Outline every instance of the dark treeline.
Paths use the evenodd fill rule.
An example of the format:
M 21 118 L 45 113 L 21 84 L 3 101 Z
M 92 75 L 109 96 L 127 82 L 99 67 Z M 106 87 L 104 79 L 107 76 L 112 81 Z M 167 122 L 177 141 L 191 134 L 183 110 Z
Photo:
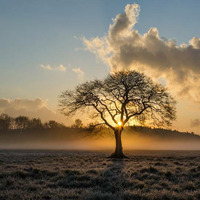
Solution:
M 47 122 L 43 123 L 40 118 L 30 118 L 26 116 L 19 116 L 15 118 L 11 117 L 6 114 L 1 114 L 0 117 L 0 131 L 19 130 L 25 130 L 46 129 L 50 129 L 65 128 L 65 126 L 64 125 L 53 120 L 51 120 Z
M 200 136 L 196 134 L 193 132 L 181 132 L 177 130 L 166 129 L 162 128 L 155 128 L 139 126 L 130 126 L 125 129 L 128 130 L 128 134 L 141 136 L 146 137 L 151 137 L 159 139 L 167 139 L 169 138 L 174 139 L 172 138 L 181 139 L 200 139 Z
M 65 126 L 64 124 L 60 123 L 57 122 L 53 120 L 49 120 L 49 121 L 43 123 L 40 118 L 30 118 L 26 116 L 19 116 L 15 118 L 3 113 L 4 114 L 0 114 L 0 133 L 15 133 L 22 132 L 26 133 L 30 132 L 31 133 L 33 131 L 46 132 L 49 130 L 54 130 L 54 131 L 58 130 L 73 129 L 78 129 L 79 131 L 84 130 L 85 132 L 85 130 L 90 132 L 93 131 L 94 127 L 96 127 L 91 124 L 88 124 L 90 125 L 84 127 L 82 122 L 80 119 L 76 119 L 74 123 L 70 126 Z
M 113 138 L 113 132 L 108 128 L 102 125 L 100 126 L 95 126 L 98 124 L 90 124 L 85 127 L 80 119 L 76 119 L 74 123 L 68 127 L 62 124 L 52 120 L 43 123 L 40 118 L 29 118 L 25 116 L 21 116 L 14 118 L 2 113 L 0 116 L 0 149 L 76 149 L 110 149 L 112 144 L 114 143 Z M 193 133 L 185 132 L 180 132 L 176 130 L 172 130 L 159 128 L 155 128 L 140 126 L 125 126 L 123 136 L 125 148 L 133 149 L 142 148 L 147 149 L 170 149 L 195 150 L 200 149 L 200 136 Z M 102 143 L 96 142 L 100 140 L 102 141 Z
M 43 123 L 40 118 L 30 118 L 26 116 L 19 116 L 15 118 L 11 117 L 6 114 L 0 114 L 0 133 L 32 133 L 36 134 L 37 131 L 40 136 L 43 133 L 49 133 L 49 131 L 59 134 L 61 131 L 64 135 L 66 132 L 69 136 L 72 131 L 74 136 L 82 132 L 82 135 L 93 136 L 102 136 L 111 135 L 109 129 L 104 126 L 95 126 L 94 124 L 90 124 L 85 127 L 80 119 L 76 119 L 74 123 L 69 127 L 66 126 L 53 120 L 48 121 Z M 192 132 L 180 132 L 176 130 L 165 129 L 161 128 L 155 128 L 139 126 L 129 126 L 125 128 L 126 134 L 135 135 L 146 137 L 163 138 L 161 139 L 174 138 L 182 138 L 199 139 L 200 137 Z

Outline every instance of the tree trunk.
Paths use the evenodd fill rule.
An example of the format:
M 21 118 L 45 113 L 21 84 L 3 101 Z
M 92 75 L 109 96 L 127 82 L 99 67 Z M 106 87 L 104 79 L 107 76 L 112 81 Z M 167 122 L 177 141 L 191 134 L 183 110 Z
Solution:
M 126 157 L 123 153 L 122 143 L 121 138 L 122 129 L 117 129 L 119 130 L 115 130 L 114 132 L 116 145 L 115 150 L 111 155 L 110 158 L 126 158 Z

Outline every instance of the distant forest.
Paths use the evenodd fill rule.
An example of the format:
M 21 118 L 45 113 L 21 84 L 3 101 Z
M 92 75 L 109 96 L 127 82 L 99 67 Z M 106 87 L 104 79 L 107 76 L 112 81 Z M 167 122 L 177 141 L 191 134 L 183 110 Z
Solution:
M 89 150 L 94 149 L 111 149 L 114 142 L 113 132 L 108 128 L 104 126 L 97 126 L 94 124 L 90 124 L 85 127 L 80 119 L 76 119 L 70 127 L 52 120 L 43 123 L 40 118 L 31 118 L 24 116 L 19 116 L 15 118 L 9 116 L 5 114 L 0 114 L 0 149 L 68 149 L 72 150 L 83 149 Z M 125 126 L 123 134 L 123 141 L 126 148 L 132 149 L 179 149 L 200 150 L 200 136 L 191 132 L 178 132 L 180 131 L 161 128 L 155 128 L 140 126 Z
M 56 122 L 57 121 L 52 120 L 43 123 L 40 118 L 30 118 L 26 116 L 19 116 L 15 118 L 12 117 L 6 114 L 1 114 L 0 117 L 0 134 L 13 133 L 36 133 L 36 131 L 39 133 L 45 133 L 52 132 L 60 134 L 61 131 L 64 134 L 69 134 L 69 130 L 74 133 L 75 132 L 78 134 L 83 133 L 83 135 L 92 135 L 94 132 L 94 135 L 112 135 L 109 130 L 109 129 L 103 126 L 97 127 L 93 124 L 89 124 L 85 127 L 80 119 L 76 119 L 74 123 L 70 126 L 65 126 L 64 124 Z M 167 138 L 181 138 L 200 139 L 200 136 L 196 134 L 193 132 L 180 132 L 176 130 L 173 130 L 161 128 L 155 128 L 140 126 L 127 126 L 129 127 L 125 127 L 126 133 L 126 134 L 131 135 L 140 135 L 148 137 Z
M 11 117 L 6 114 L 1 114 L 0 117 L 0 131 L 16 130 L 20 130 L 37 129 L 51 129 L 58 128 L 62 128 L 66 127 L 62 124 L 52 120 L 48 121 L 49 122 L 42 123 L 41 119 L 37 118 L 30 118 L 26 116 L 19 116 L 15 118 Z

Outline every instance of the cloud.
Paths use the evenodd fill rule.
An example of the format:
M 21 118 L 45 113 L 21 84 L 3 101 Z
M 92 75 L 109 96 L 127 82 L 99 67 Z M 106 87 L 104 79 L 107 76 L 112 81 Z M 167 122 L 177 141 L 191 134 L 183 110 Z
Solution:
M 0 99 L 0 113 L 5 113 L 13 117 L 16 117 L 21 115 L 26 116 L 33 118 L 41 118 L 43 121 L 54 120 L 60 121 L 61 120 L 61 116 L 55 112 L 48 108 L 47 103 L 46 101 L 39 98 L 37 98 L 32 100 L 28 99 L 16 99 L 12 100 L 8 99 Z
M 109 27 L 108 34 L 102 38 L 98 37 L 92 38 L 91 39 L 83 38 L 83 41 L 87 49 L 93 53 L 107 65 L 110 67 L 111 71 L 115 71 L 127 69 L 133 69 L 145 72 L 156 79 L 163 78 L 166 82 L 168 87 L 169 87 L 179 96 L 184 96 L 197 102 L 200 103 L 200 38 L 194 37 L 186 44 L 177 45 L 175 41 L 166 39 L 162 39 L 159 35 L 159 30 L 155 27 L 151 27 L 148 32 L 143 35 L 133 28 L 137 22 L 140 10 L 139 4 L 127 4 L 124 13 L 117 15 Z
M 80 67 L 78 68 L 73 68 L 72 71 L 77 74 L 77 76 L 81 79 L 83 79 L 84 75 L 84 73 Z
M 59 66 L 55 67 L 50 66 L 49 64 L 45 65 L 41 64 L 40 67 L 46 70 L 55 71 L 60 71 L 64 72 L 68 69 L 65 67 L 61 64 Z
M 196 119 L 198 118 L 194 119 L 191 121 L 191 127 L 200 127 L 200 119 Z

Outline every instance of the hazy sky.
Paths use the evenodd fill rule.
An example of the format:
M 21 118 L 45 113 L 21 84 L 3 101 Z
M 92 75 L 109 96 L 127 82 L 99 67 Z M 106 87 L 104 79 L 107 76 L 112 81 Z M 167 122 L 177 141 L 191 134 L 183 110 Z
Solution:
M 200 28 L 199 24 L 200 16 L 200 1 L 194 0 L 158 1 L 149 0 L 137 1 L 115 0 L 53 0 L 37 0 L 31 1 L 23 0 L 0 0 L 0 93 L 0 111 L 16 116 L 21 114 L 40 117 L 44 120 L 51 118 L 64 121 L 68 120 L 57 114 L 58 95 L 65 89 L 71 89 L 79 83 L 96 78 L 104 78 L 110 70 L 126 67 L 134 69 L 136 60 L 137 66 L 146 66 L 143 70 L 156 76 L 152 78 L 166 83 L 172 93 L 178 100 L 177 110 L 178 118 L 173 127 L 180 130 L 194 131 L 200 134 L 200 42 Z M 117 22 L 116 14 L 126 13 L 121 15 L 124 21 L 128 19 L 130 23 L 128 27 L 123 27 L 125 21 Z M 130 54 L 117 51 L 124 46 L 128 45 Z M 127 7 L 127 4 L 138 4 L 137 8 Z M 118 62 L 119 66 L 115 67 Z

